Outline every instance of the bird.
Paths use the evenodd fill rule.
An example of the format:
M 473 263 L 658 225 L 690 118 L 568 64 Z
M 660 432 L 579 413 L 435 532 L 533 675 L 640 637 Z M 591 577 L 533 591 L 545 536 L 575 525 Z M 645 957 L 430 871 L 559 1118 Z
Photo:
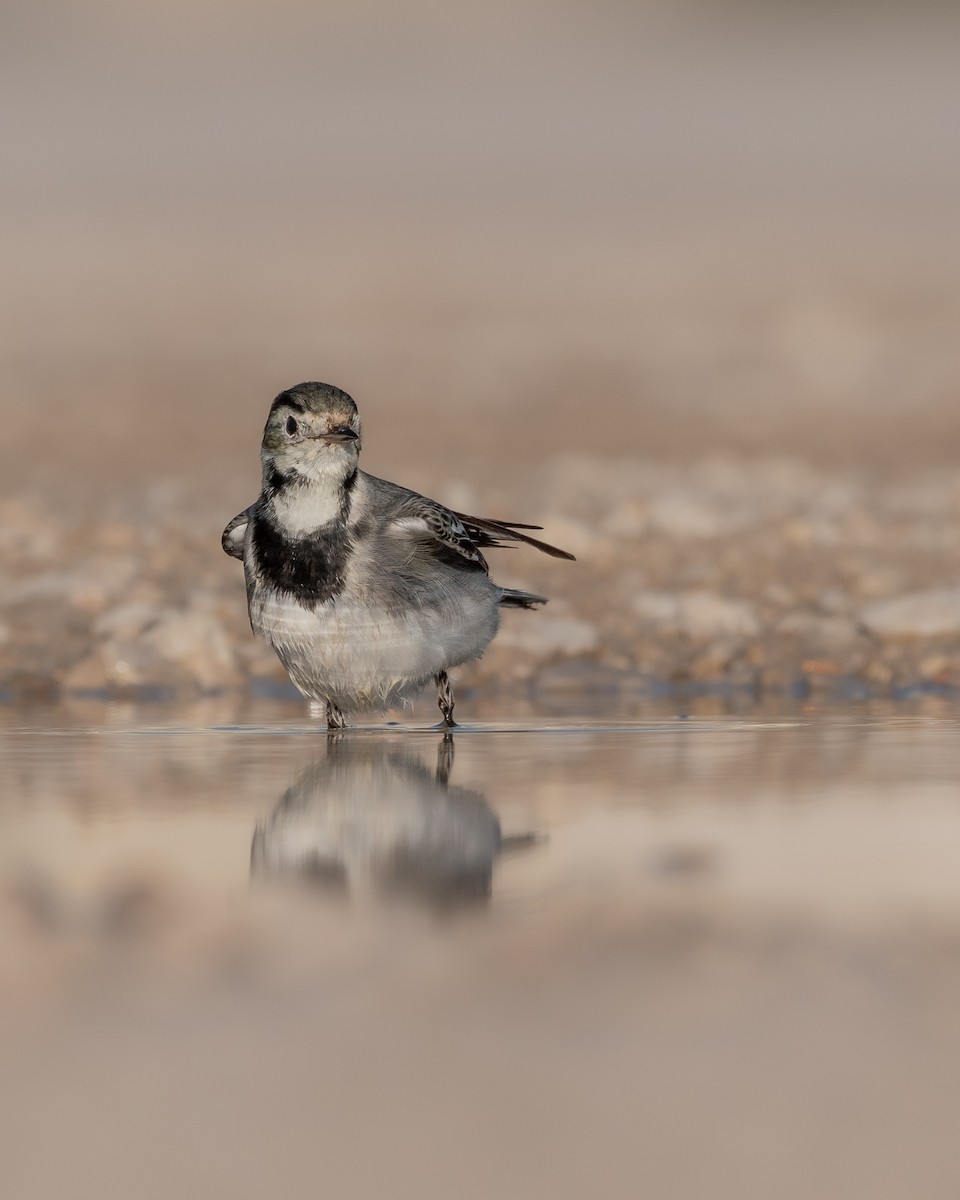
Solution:
M 308 698 L 324 705 L 328 731 L 342 731 L 349 716 L 401 707 L 434 681 L 444 730 L 457 728 L 449 669 L 480 658 L 497 633 L 500 607 L 533 609 L 547 602 L 544 596 L 495 584 L 482 551 L 520 543 L 557 558 L 573 560 L 573 555 L 530 536 L 539 526 L 473 517 L 456 512 L 412 490 L 360 470 L 361 428 L 357 404 L 344 390 L 322 382 L 304 382 L 280 392 L 271 403 L 261 445 L 262 483 L 258 499 L 229 522 L 221 535 L 224 552 L 243 562 L 250 626 L 272 646 L 295 686 Z

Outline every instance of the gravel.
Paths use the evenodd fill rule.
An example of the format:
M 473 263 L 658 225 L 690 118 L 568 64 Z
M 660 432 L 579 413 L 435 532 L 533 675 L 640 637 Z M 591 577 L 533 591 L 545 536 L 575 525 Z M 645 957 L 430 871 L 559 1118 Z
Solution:
M 553 597 L 545 612 L 505 614 L 500 635 L 482 661 L 462 669 L 460 677 L 472 686 L 515 686 L 628 692 L 706 684 L 773 692 L 856 687 L 855 694 L 896 695 L 905 688 L 960 689 L 960 488 L 948 471 L 927 470 L 919 478 L 882 480 L 775 458 L 716 459 L 678 465 L 622 460 L 609 463 L 556 458 L 532 470 L 517 490 L 477 491 L 470 504 L 478 511 L 543 522 L 546 538 L 577 553 L 578 563 L 562 563 L 522 550 L 490 556 L 496 579 Z M 210 499 L 173 484 L 152 489 L 120 510 L 115 500 L 82 510 L 38 496 L 0 502 L 0 694 L 9 700 L 58 698 L 63 695 L 186 696 L 283 685 L 286 678 L 268 647 L 252 638 L 246 616 L 241 570 L 219 550 L 219 529 L 246 493 Z M 457 497 L 457 486 L 438 478 L 430 489 L 440 499 Z
M 874 602 L 863 609 L 861 615 L 862 623 L 875 634 L 890 638 L 917 638 L 960 637 L 960 585 L 909 593 Z

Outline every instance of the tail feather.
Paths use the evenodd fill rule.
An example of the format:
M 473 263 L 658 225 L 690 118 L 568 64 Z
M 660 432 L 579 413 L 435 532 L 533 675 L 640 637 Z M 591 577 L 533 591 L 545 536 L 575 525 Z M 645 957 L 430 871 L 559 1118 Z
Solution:
M 548 602 L 547 598 L 542 596 L 520 590 L 505 588 L 501 588 L 501 597 L 499 601 L 500 606 L 531 609 Z

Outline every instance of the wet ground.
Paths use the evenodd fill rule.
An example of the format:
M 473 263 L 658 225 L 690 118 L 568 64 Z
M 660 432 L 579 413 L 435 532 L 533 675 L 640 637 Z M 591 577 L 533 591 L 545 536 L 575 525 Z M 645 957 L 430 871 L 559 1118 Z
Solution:
M 505 720 L 478 701 L 452 742 L 417 720 L 326 737 L 299 706 L 83 707 L 0 711 L 0 988 L 0 1177 L 9 1196 L 316 1195 L 621 1196 L 651 1187 L 658 1196 L 955 1196 L 960 1180 L 952 1150 L 960 1037 L 960 709 L 930 697 L 912 705 L 721 712 L 716 701 L 575 719 L 518 711 Z

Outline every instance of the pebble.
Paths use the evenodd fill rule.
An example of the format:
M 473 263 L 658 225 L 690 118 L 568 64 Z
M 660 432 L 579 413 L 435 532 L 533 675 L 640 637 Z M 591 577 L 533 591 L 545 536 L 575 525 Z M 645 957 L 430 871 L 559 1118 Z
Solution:
M 808 644 L 832 648 L 846 646 L 863 635 L 862 627 L 852 619 L 836 616 L 827 616 L 799 610 L 787 613 L 776 625 L 775 632 L 780 635 L 801 639 Z
M 708 644 L 707 648 L 692 660 L 687 669 L 687 674 L 692 678 L 698 680 L 709 680 L 721 678 L 727 675 L 735 662 L 743 658 L 744 644 L 740 639 L 719 639 Z
M 629 500 L 618 503 L 604 519 L 602 525 L 604 532 L 616 539 L 624 538 L 637 539 L 648 530 L 648 512 L 646 504 L 635 500 Z
M 614 694 L 632 692 L 642 692 L 650 690 L 652 681 L 641 673 L 628 669 L 615 667 L 585 659 L 578 659 L 548 666 L 538 673 L 536 681 L 537 690 L 542 693 L 561 692 L 589 692 L 595 694 Z
M 742 527 L 741 520 L 724 513 L 723 509 L 706 497 L 699 497 L 686 490 L 663 492 L 652 499 L 646 514 L 646 523 L 649 530 L 662 536 L 686 539 L 704 539 L 716 537 L 735 528 Z
M 175 666 L 202 690 L 211 690 L 225 686 L 232 686 L 239 682 L 239 673 L 232 644 L 221 624 L 210 614 L 188 610 L 167 615 L 150 628 L 144 635 L 142 640 L 161 662 Z
M 557 655 L 574 656 L 589 653 L 597 648 L 599 641 L 598 631 L 591 623 L 576 618 L 540 616 L 534 620 L 503 621 L 497 641 L 500 645 L 519 650 L 541 659 Z
M 467 510 L 500 512 L 544 524 L 544 537 L 578 555 L 577 563 L 558 562 L 525 550 L 489 554 L 493 577 L 552 597 L 544 613 L 505 613 L 500 634 L 484 658 L 458 673 L 467 686 L 530 681 L 547 690 L 605 690 L 621 694 L 685 679 L 778 685 L 791 680 L 856 678 L 879 694 L 895 694 L 924 679 L 960 688 L 960 589 L 955 570 L 960 489 L 949 472 L 917 472 L 911 480 L 867 482 L 844 470 L 818 471 L 782 459 L 717 459 L 677 464 L 576 458 L 542 463 L 509 490 L 475 483 Z M 241 571 L 219 550 L 219 499 L 191 500 L 185 488 L 145 488 L 125 511 L 117 497 L 84 514 L 40 496 L 0 502 L 0 695 L 52 698 L 61 690 L 125 695 L 146 689 L 185 695 L 287 682 L 269 647 L 253 638 L 248 626 Z M 447 481 L 423 479 L 424 489 L 450 498 L 467 494 Z
M 636 614 L 660 633 L 686 636 L 695 639 L 736 636 L 753 638 L 761 630 L 754 606 L 745 601 L 730 598 L 705 590 L 691 590 L 680 592 L 653 591 L 642 593 L 633 599 L 633 607 Z
M 543 538 L 549 543 L 564 549 L 581 561 L 591 560 L 608 555 L 612 549 L 610 539 L 601 535 L 597 531 L 585 522 L 566 517 L 556 517 L 543 522 L 546 527 L 542 533 L 534 531 L 533 536 Z
M 134 638 L 161 619 L 163 610 L 159 605 L 143 601 L 131 601 L 119 605 L 105 613 L 93 623 L 93 631 L 97 636 L 104 637 Z
M 862 624 L 877 635 L 895 638 L 910 638 L 960 635 L 960 585 L 913 592 L 869 604 L 861 610 Z

